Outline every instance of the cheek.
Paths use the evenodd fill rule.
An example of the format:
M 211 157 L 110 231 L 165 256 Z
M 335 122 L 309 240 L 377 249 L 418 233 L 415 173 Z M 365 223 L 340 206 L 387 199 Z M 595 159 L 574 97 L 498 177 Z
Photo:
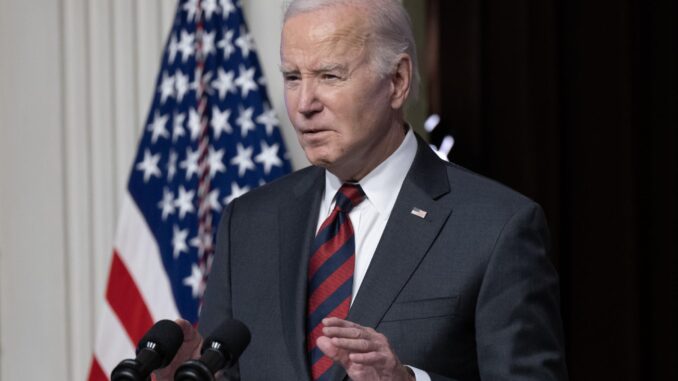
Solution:
M 287 112 L 289 117 L 291 118 L 292 114 L 292 110 L 294 106 L 294 101 L 291 94 L 289 90 L 285 90 L 284 93 L 284 101 L 286 109 Z
M 296 114 L 296 110 L 298 109 L 298 92 L 288 88 L 284 87 L 284 99 L 286 110 L 291 121 Z

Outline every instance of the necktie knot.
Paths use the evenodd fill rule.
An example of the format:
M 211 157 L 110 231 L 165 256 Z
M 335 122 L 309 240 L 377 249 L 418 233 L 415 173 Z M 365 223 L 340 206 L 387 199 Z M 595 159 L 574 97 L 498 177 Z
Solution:
M 353 208 L 358 205 L 364 200 L 366 196 L 360 185 L 354 184 L 344 183 L 336 194 L 336 208 L 339 208 L 342 212 L 346 213 L 350 213 Z

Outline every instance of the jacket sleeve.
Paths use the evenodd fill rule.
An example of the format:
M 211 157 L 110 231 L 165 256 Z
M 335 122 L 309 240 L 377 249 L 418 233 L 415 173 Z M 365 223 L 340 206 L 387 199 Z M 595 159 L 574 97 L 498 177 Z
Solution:
M 543 212 L 538 205 L 531 203 L 516 211 L 505 225 L 498 237 L 488 261 L 476 304 L 475 322 L 478 363 L 481 380 L 567 380 L 567 373 L 565 362 L 558 279 L 557 274 L 548 257 L 549 236 Z
M 228 318 L 232 318 L 231 296 L 230 263 L 230 238 L 231 222 L 236 199 L 228 205 L 223 213 L 220 221 L 216 240 L 217 244 L 216 251 L 208 279 L 199 319 L 198 329 L 201 335 L 205 338 L 223 321 Z M 238 366 L 233 366 L 218 377 L 220 381 L 228 379 L 234 381 L 240 380 Z

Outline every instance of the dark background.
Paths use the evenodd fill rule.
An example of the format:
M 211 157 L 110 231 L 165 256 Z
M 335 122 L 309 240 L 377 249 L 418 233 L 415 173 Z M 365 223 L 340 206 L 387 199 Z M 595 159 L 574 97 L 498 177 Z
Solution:
M 450 155 L 451 160 L 508 185 L 543 205 L 552 228 L 554 261 L 561 275 L 562 311 L 566 331 L 567 359 L 571 380 L 678 380 L 678 272 L 676 236 L 678 232 L 678 121 L 677 2 L 673 0 L 512 0 L 426 0 L 428 21 L 426 75 L 430 112 L 441 114 L 442 124 L 430 137 L 435 143 L 445 134 L 452 134 L 457 142 Z

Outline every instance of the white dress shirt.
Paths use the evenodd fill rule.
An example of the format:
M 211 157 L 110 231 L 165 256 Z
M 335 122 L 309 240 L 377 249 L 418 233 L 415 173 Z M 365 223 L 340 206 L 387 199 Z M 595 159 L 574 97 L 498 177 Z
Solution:
M 351 210 L 349 217 L 353 227 L 356 252 L 351 304 L 355 299 L 382 235 L 407 173 L 413 162 L 417 149 L 417 142 L 411 127 L 398 149 L 359 182 L 366 196 L 365 200 Z M 335 205 L 335 196 L 343 182 L 329 171 L 325 171 L 325 190 L 322 198 L 316 232 L 331 213 Z M 417 381 L 427 381 L 431 380 L 426 372 L 410 366 L 414 372 Z

